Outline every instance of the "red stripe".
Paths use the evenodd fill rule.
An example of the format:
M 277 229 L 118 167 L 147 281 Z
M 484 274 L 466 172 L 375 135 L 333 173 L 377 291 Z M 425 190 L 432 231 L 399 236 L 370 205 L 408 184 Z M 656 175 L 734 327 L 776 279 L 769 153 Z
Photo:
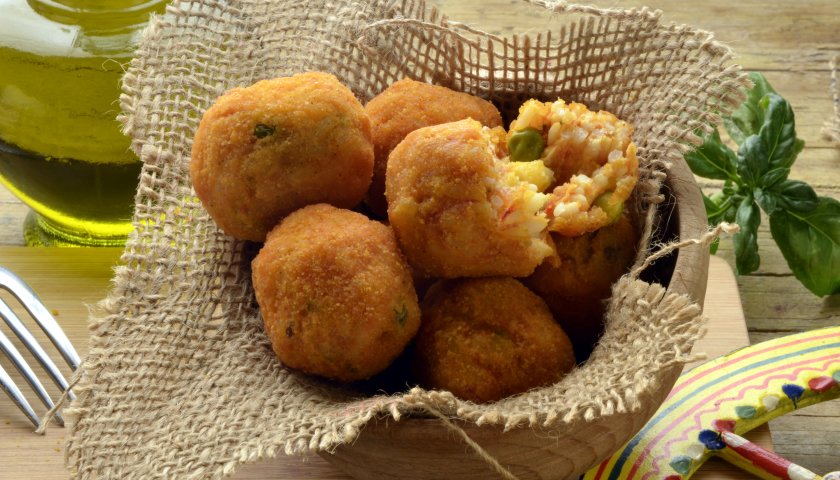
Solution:
M 596 479 L 600 479 L 602 476 L 607 466 L 611 459 L 611 457 L 601 463 L 599 467 L 595 477 Z

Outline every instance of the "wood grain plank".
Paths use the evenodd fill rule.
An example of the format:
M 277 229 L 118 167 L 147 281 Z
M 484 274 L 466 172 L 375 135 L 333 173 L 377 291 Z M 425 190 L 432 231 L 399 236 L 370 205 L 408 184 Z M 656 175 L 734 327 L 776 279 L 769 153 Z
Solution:
M 840 401 L 836 400 L 815 405 L 798 411 L 770 422 L 773 441 L 779 450 L 784 450 L 788 458 L 818 473 L 825 473 L 833 471 L 840 471 L 840 452 L 837 447 L 837 442 L 840 437 Z
M 26 216 L 30 209 L 25 205 L 4 186 L 0 183 L 0 245 L 24 245 L 23 227 Z

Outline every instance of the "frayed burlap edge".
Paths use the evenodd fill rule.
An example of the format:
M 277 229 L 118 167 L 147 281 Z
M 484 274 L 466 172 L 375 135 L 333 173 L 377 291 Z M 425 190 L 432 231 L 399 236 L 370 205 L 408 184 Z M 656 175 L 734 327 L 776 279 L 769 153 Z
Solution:
M 90 351 L 77 377 L 77 399 L 66 412 L 70 426 L 65 457 L 73 475 L 80 478 L 221 478 L 240 464 L 277 454 L 330 450 L 353 441 L 366 423 L 375 418 L 423 414 L 456 418 L 484 425 L 543 427 L 589 421 L 621 412 L 635 412 L 666 371 L 689 360 L 691 346 L 700 333 L 700 309 L 691 299 L 627 276 L 617 284 L 610 308 L 607 332 L 590 360 L 558 384 L 483 406 L 461 401 L 448 393 L 412 389 L 404 395 L 366 397 L 340 386 L 287 371 L 272 358 L 250 290 L 248 265 L 255 247 L 222 235 L 189 188 L 188 168 L 192 134 L 203 111 L 224 90 L 263 78 L 312 69 L 332 71 L 364 101 L 401 76 L 410 76 L 496 100 L 505 109 L 527 96 L 560 96 L 614 111 L 635 123 L 643 168 L 637 199 L 646 232 L 639 259 L 640 266 L 659 243 L 655 205 L 665 197 L 659 188 L 670 164 L 698 141 L 695 131 L 707 130 L 743 98 L 744 75 L 730 62 L 730 52 L 706 33 L 677 25 L 659 25 L 659 13 L 648 10 L 603 10 L 560 3 L 539 2 L 553 18 L 573 13 L 582 17 L 552 34 L 503 38 L 445 19 L 419 2 L 334 2 L 328 12 L 288 2 L 194 0 L 169 5 L 166 16 L 154 18 L 124 79 L 123 124 L 144 164 L 136 199 L 135 225 L 101 318 L 92 318 Z

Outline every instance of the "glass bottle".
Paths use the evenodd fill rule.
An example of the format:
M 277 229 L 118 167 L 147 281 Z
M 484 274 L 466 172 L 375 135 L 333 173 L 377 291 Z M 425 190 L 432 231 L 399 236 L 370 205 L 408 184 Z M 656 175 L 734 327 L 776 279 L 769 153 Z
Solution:
M 141 164 L 129 149 L 129 139 L 122 134 L 116 117 L 119 110 L 120 78 L 135 49 L 150 13 L 163 11 L 166 0 L 0 0 L 0 181 L 32 209 L 26 223 L 24 235 L 28 244 L 117 245 L 123 243 L 130 230 L 134 199 Z

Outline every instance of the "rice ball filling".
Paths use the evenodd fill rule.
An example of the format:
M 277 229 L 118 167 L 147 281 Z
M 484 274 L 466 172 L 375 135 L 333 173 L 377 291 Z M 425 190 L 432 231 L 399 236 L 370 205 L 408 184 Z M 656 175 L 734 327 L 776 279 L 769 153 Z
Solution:
M 488 178 L 489 189 L 488 198 L 498 216 L 502 233 L 513 237 L 533 238 L 535 246 L 539 247 L 540 239 L 548 224 L 545 208 L 550 196 L 542 193 L 553 179 L 553 174 L 541 161 L 523 162 L 511 162 L 501 159 L 496 162 L 497 179 Z
M 556 183 L 545 206 L 549 221 L 548 230 L 567 236 L 575 236 L 594 231 L 617 221 L 638 179 L 638 162 L 635 145 L 631 140 L 632 126 L 606 111 L 592 112 L 580 103 L 566 104 L 562 99 L 549 103 L 531 99 L 522 105 L 518 118 L 511 123 L 508 141 L 521 132 L 533 130 L 541 132 L 545 146 L 538 159 L 553 171 Z

